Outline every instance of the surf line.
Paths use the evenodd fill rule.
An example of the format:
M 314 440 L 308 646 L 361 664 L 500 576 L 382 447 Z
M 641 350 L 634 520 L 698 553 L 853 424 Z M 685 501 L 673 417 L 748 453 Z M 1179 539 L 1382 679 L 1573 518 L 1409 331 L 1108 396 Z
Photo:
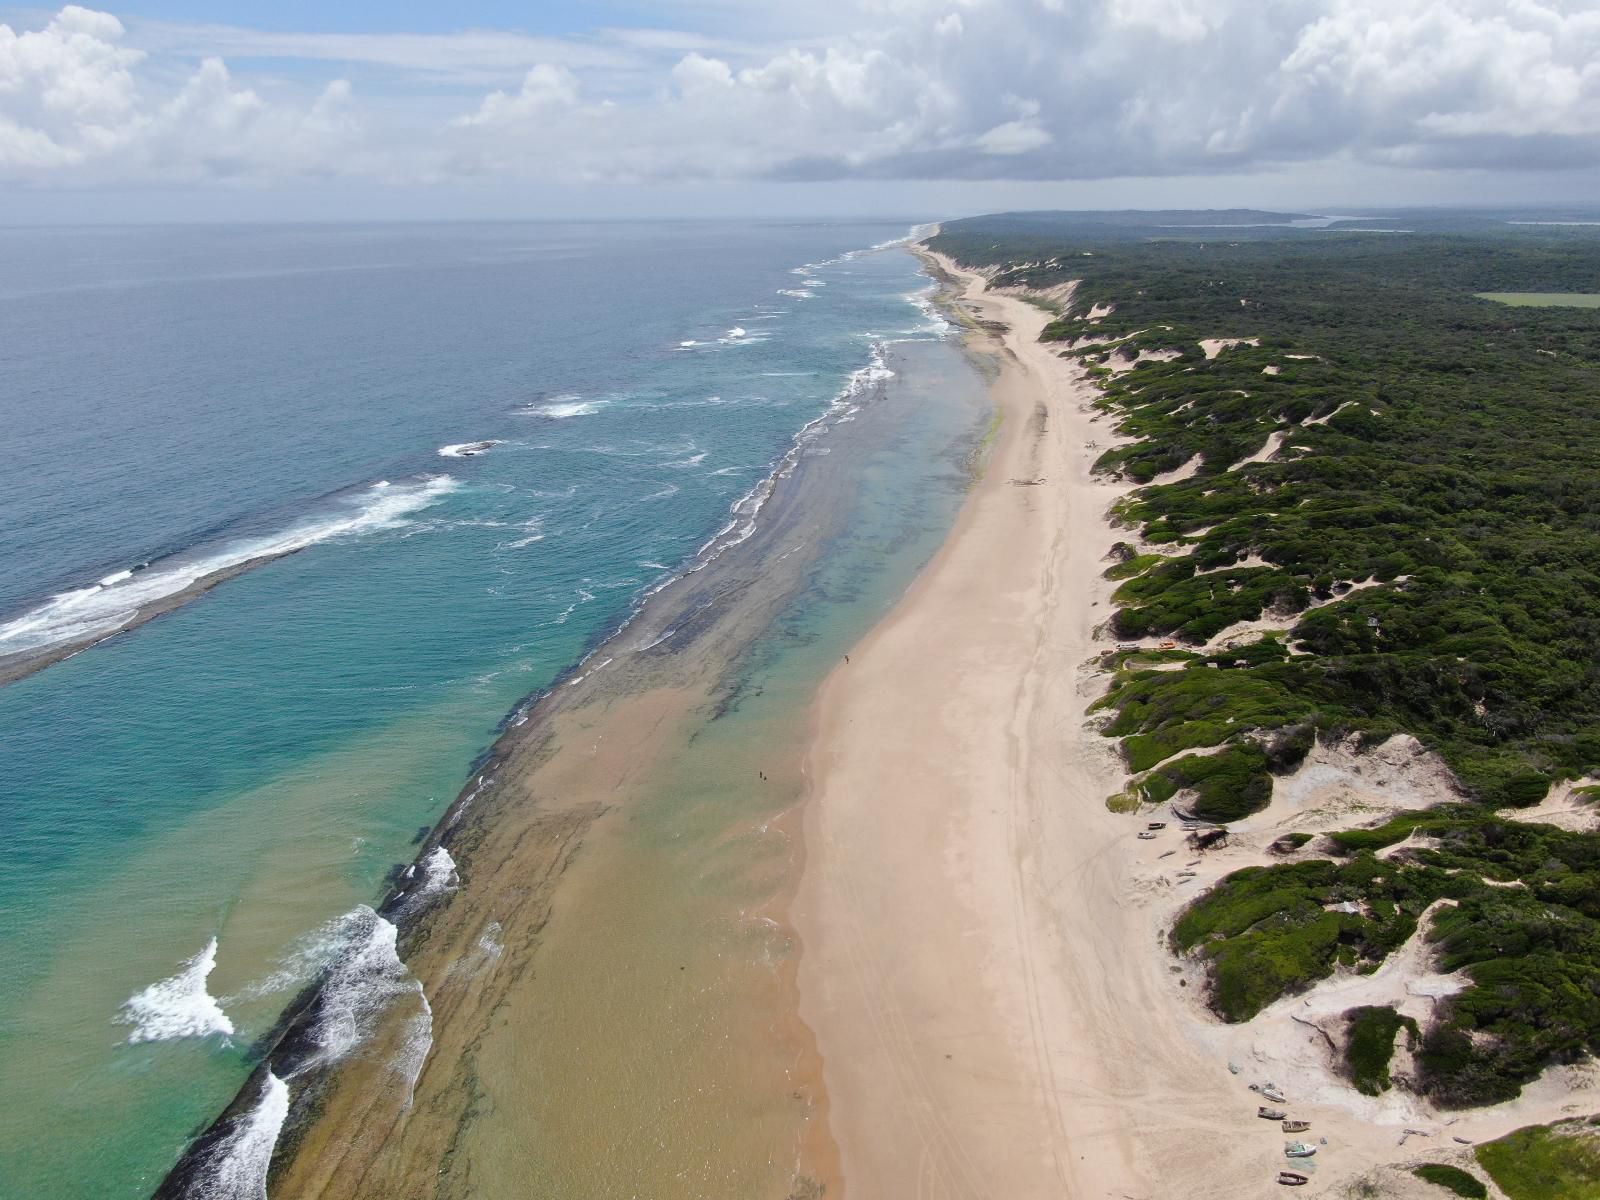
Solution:
M 450 475 L 434 475 L 403 483 L 377 482 L 364 489 L 336 497 L 329 510 L 305 519 L 277 533 L 239 538 L 210 547 L 193 548 L 109 574 L 91 585 L 62 592 L 0 624 L 0 685 L 9 684 L 178 608 L 224 582 L 267 563 L 327 541 L 402 527 L 413 514 L 435 503 L 460 486 Z
M 430 903 L 463 885 L 454 860 L 442 845 L 434 844 L 406 871 L 379 911 L 361 904 L 334 923 L 340 946 L 318 979 L 304 989 L 273 1029 L 273 1047 L 218 1119 L 189 1147 L 153 1195 L 159 1200 L 262 1200 L 273 1155 L 296 1098 L 314 1097 L 329 1072 L 369 1040 L 379 1023 L 399 1004 L 409 1002 L 412 1008 L 389 1066 L 403 1082 L 407 1109 L 433 1042 L 432 1008 L 420 981 L 407 969 L 400 955 L 400 920 L 415 920 Z M 190 962 L 208 967 L 215 955 L 214 938 L 205 954 Z
M 804 454 L 819 438 L 880 396 L 893 375 L 882 343 L 873 345 L 867 364 L 851 374 L 820 415 L 793 434 L 789 448 L 773 460 L 765 477 L 731 506 L 729 520 L 704 543 L 682 571 L 646 590 L 628 613 L 583 656 L 541 691 L 513 708 L 501 724 L 498 740 L 473 766 L 471 778 L 425 840 L 417 858 L 376 910 L 373 935 L 359 957 L 370 969 L 355 974 L 370 984 L 362 994 L 380 1001 L 370 1007 L 350 1002 L 338 964 L 287 1008 L 264 1043 L 271 1048 L 225 1111 L 182 1157 L 155 1194 L 157 1200 L 196 1200 L 217 1156 L 241 1144 L 236 1135 L 269 1096 L 274 1078 L 293 1086 L 282 1128 L 295 1130 L 316 1117 L 316 1101 L 337 1068 L 403 996 L 417 996 L 406 1045 L 412 1049 L 397 1056 L 393 1066 L 404 1077 L 407 1101 L 414 1093 L 432 1041 L 431 1010 L 420 983 L 403 967 L 403 959 L 416 950 L 431 904 L 428 863 L 447 864 L 455 880 L 436 895 L 464 886 L 448 850 L 468 827 L 469 813 L 488 822 L 484 807 L 495 798 L 501 774 L 512 755 L 539 748 L 550 738 L 554 716 L 592 702 L 598 692 L 626 686 L 613 663 L 638 661 L 646 671 L 655 657 L 682 655 L 718 622 L 722 596 L 743 591 L 746 580 L 771 574 L 770 550 L 786 549 L 785 560 L 801 547 L 793 537 L 799 497 L 812 489 L 784 485 L 799 470 L 838 471 L 827 457 Z M 576 846 L 600 810 L 570 815 L 561 833 L 567 845 Z M 330 1046 L 330 1029 L 358 1029 L 355 1040 Z M 780 493 L 786 498 L 768 530 L 765 509 Z M 727 554 L 755 538 L 763 553 Z M 607 672 L 590 665 L 598 655 Z M 804 570 L 796 564 L 794 578 L 803 580 Z

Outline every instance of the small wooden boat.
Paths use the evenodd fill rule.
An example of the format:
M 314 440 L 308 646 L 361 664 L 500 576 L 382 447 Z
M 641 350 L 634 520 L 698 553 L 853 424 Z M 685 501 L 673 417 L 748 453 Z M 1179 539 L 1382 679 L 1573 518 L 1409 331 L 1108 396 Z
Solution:
M 1310 1158 L 1316 1154 L 1317 1148 L 1309 1143 L 1299 1142 L 1290 1142 L 1285 1145 L 1284 1153 L 1289 1158 Z
M 1285 1133 L 1302 1133 L 1309 1130 L 1311 1123 L 1305 1120 L 1284 1120 L 1282 1123 L 1282 1131 Z
M 1156 831 L 1164 829 L 1166 826 L 1166 822 L 1160 821 L 1152 821 L 1147 824 L 1147 829 L 1151 831 Z
M 1280 1104 L 1285 1102 L 1285 1097 L 1281 1094 L 1269 1088 L 1263 1087 L 1259 1093 L 1262 1097 L 1272 1102 Z
M 1303 1173 L 1287 1170 L 1281 1170 L 1278 1174 L 1277 1183 L 1288 1186 L 1299 1186 L 1306 1185 L 1309 1181 L 1309 1177 Z
M 1286 1114 L 1283 1110 L 1262 1106 L 1258 1108 L 1258 1117 L 1262 1119 L 1274 1121 L 1281 1121 L 1285 1118 Z

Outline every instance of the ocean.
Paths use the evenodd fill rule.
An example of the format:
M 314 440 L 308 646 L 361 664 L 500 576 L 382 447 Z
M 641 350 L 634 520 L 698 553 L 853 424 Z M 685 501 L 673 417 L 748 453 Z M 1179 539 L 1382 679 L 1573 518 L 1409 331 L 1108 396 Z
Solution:
M 981 413 L 981 382 L 953 345 L 898 224 L 681 223 L 0 230 L 0 434 L 11 468 L 0 479 L 0 657 L 98 643 L 0 688 L 0 957 L 0 1195 L 50 1199 L 145 1196 L 249 1076 L 284 1005 L 348 951 L 351 922 L 381 897 L 505 725 L 662 590 L 723 554 L 753 553 L 774 487 L 823 486 L 847 499 L 804 572 L 735 666 L 749 703 L 696 744 L 756 741 L 791 723 L 835 655 L 876 618 L 932 552 L 958 506 Z M 834 453 L 859 429 L 867 442 L 850 474 L 801 484 L 794 455 Z M 693 822 L 667 787 L 641 819 L 674 837 Z M 259 1195 L 249 1171 L 208 1185 L 211 1196 Z M 630 902 L 661 909 L 669 872 Z M 365 1013 L 351 1017 L 348 1053 L 364 1036 Z M 898 396 L 873 423 L 856 414 Z

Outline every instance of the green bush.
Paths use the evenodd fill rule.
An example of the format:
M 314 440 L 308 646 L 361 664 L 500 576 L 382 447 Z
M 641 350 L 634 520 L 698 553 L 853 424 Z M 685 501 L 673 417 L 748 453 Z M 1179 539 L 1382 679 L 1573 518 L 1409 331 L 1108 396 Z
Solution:
M 1183 788 L 1195 791 L 1193 812 L 1203 820 L 1221 822 L 1236 820 L 1265 807 L 1271 798 L 1272 780 L 1267 767 L 1267 757 L 1260 747 L 1253 744 L 1236 744 L 1210 755 L 1189 755 L 1157 768 L 1142 786 L 1147 797 L 1156 802 L 1167 799 Z
M 1058 217 L 1020 232 L 1004 218 L 950 223 L 938 240 L 976 262 L 1007 264 L 1008 278 L 1045 288 L 1078 277 L 1081 303 L 1045 336 L 1077 337 L 1086 303 L 1111 299 L 1116 309 L 1093 328 L 1137 348 L 1178 348 L 1186 357 L 1106 380 L 1103 406 L 1132 440 L 1104 454 L 1099 465 L 1143 482 L 1199 455 L 1202 469 L 1191 479 L 1138 492 L 1119 507 L 1148 542 L 1188 556 L 1139 563 L 1120 588 L 1113 626 L 1124 636 L 1164 634 L 1195 644 L 1240 621 L 1280 613 L 1298 654 L 1241 646 L 1209 656 L 1226 675 L 1253 678 L 1260 695 L 1231 699 L 1202 719 L 1269 728 L 1310 718 L 1319 731 L 1412 732 L 1445 757 L 1471 798 L 1493 806 L 1533 804 L 1553 781 L 1600 768 L 1600 678 L 1587 666 L 1600 625 L 1600 482 L 1590 468 L 1600 445 L 1600 326 L 1582 310 L 1494 308 L 1473 295 L 1489 277 L 1514 286 L 1559 278 L 1588 289 L 1600 274 L 1600 238 L 1567 234 L 1422 233 L 1384 245 L 1336 234 L 1188 238 L 1170 228 L 1154 239 L 1116 222 Z M 1273 432 L 1290 428 L 1301 451 L 1230 472 Z M 1207 361 L 1195 345 L 1206 336 L 1259 336 L 1261 348 L 1238 347 Z M 1189 671 L 1148 684 L 1138 699 L 1160 707 L 1160 692 L 1195 688 Z M 1387 585 L 1353 593 L 1346 585 L 1371 578 Z
M 1140 670 L 1144 655 L 1122 657 L 1102 705 L 1146 800 L 1193 790 L 1200 816 L 1233 821 L 1268 802 L 1274 772 L 1292 771 L 1316 741 L 1411 733 L 1445 760 L 1459 785 L 1458 802 L 1329 836 L 1337 862 L 1290 862 L 1229 877 L 1179 917 L 1172 944 L 1206 963 L 1211 1006 L 1236 1021 L 1340 968 L 1371 969 L 1406 938 L 1429 903 L 1444 899 L 1430 930 L 1444 969 L 1463 971 L 1470 986 L 1447 1001 L 1417 1050 L 1418 1086 L 1442 1106 L 1512 1097 L 1543 1068 L 1600 1052 L 1600 838 L 1499 820 L 1497 809 L 1535 805 L 1555 782 L 1600 771 L 1600 472 L 1600 322 L 1583 310 L 1504 308 L 1477 299 L 1477 291 L 1592 291 L 1600 274 L 1600 238 L 1591 230 L 1494 232 L 1424 214 L 1406 239 L 1248 228 L 1184 232 L 1173 215 L 1014 214 L 945 224 L 936 243 L 965 262 L 997 265 L 1005 282 L 1044 289 L 1078 278 L 1073 306 L 1046 329 L 1045 340 L 1079 337 L 1091 304 L 1116 304 L 1093 328 L 1133 349 L 1177 349 L 1180 359 L 1101 379 L 1100 407 L 1123 436 L 1096 466 L 1141 483 L 1197 458 L 1193 477 L 1132 492 L 1116 513 L 1157 556 L 1123 545 L 1111 628 L 1121 636 L 1162 635 L 1204 649 L 1179 671 Z M 1370 1061 L 1358 1045 L 1363 1083 L 1381 1087 L 1380 1017 L 1372 1016 Z M 1197 343 L 1206 336 L 1261 339 L 1206 360 Z M 1275 431 L 1289 434 L 1275 459 L 1245 464 Z M 1228 628 L 1264 618 L 1283 628 L 1228 640 Z
M 1391 1080 L 1389 1068 L 1397 1033 L 1404 1027 L 1415 1038 L 1419 1030 L 1415 1021 L 1398 1013 L 1394 1008 L 1374 1006 L 1352 1009 L 1346 1013 L 1346 1066 L 1352 1081 L 1358 1090 L 1368 1095 L 1378 1095 L 1390 1088 Z
M 1480 1165 L 1510 1200 L 1600 1200 L 1600 1151 L 1593 1131 L 1577 1123 L 1526 1127 L 1475 1149 Z
M 1460 1168 L 1445 1164 L 1424 1164 L 1413 1169 L 1412 1173 L 1418 1178 L 1441 1187 L 1469 1200 L 1487 1200 L 1488 1188 L 1478 1179 Z

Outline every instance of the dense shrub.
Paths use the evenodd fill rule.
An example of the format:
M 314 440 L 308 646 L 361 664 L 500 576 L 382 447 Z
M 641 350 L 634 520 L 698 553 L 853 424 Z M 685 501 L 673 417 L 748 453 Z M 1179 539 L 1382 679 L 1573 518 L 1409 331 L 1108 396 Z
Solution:
M 1439 234 L 1387 239 L 1242 230 L 1185 237 L 1129 219 L 1037 216 L 1021 226 L 1008 217 L 948 223 L 937 245 L 969 263 L 1006 264 L 1006 282 L 1045 287 L 1080 278 L 1075 305 L 1046 335 L 1074 339 L 1091 304 L 1116 305 L 1092 330 L 1136 348 L 1178 348 L 1184 357 L 1105 380 L 1105 406 L 1135 440 L 1106 452 L 1100 466 L 1141 482 L 1201 455 L 1194 478 L 1138 492 L 1122 509 L 1147 540 L 1183 556 L 1124 563 L 1113 628 L 1120 637 L 1159 635 L 1199 644 L 1241 621 L 1276 615 L 1303 654 L 1219 652 L 1210 658 L 1260 682 L 1245 712 L 1222 704 L 1206 719 L 1244 726 L 1265 710 L 1281 723 L 1310 719 L 1318 730 L 1411 731 L 1446 758 L 1471 797 L 1494 806 L 1536 804 L 1553 780 L 1600 769 L 1600 472 L 1600 323 L 1589 309 L 1499 307 L 1474 295 L 1492 287 L 1600 291 L 1600 237 L 1576 232 Z M 1189 670 L 1151 682 L 1137 694 L 1148 710 L 1161 708 L 1157 692 L 1193 688 Z M 1262 342 L 1203 358 L 1200 337 L 1256 337 Z M 1277 432 L 1288 434 L 1276 459 L 1237 466 Z M 1090 362 L 1105 349 L 1085 346 L 1072 353 Z M 1152 731 L 1141 720 L 1115 736 Z M 1348 585 L 1369 579 L 1383 585 L 1352 592 Z
M 1424 1164 L 1413 1169 L 1413 1174 L 1418 1178 L 1443 1188 L 1469 1200 L 1487 1200 L 1488 1188 L 1478 1179 L 1460 1168 L 1445 1164 Z
M 1510 1200 L 1600 1200 L 1600 1145 L 1593 1130 L 1573 1121 L 1559 1125 L 1524 1127 L 1498 1140 L 1480 1145 L 1476 1151 L 1478 1162 Z
M 1408 1029 L 1414 1038 L 1418 1032 L 1416 1022 L 1399 1014 L 1393 1007 L 1371 1006 L 1353 1009 L 1346 1013 L 1346 1066 L 1352 1081 L 1358 1090 L 1368 1095 L 1379 1095 L 1391 1087 L 1390 1065 L 1397 1033 L 1403 1028 Z
M 1471 985 L 1445 1003 L 1417 1047 L 1418 1086 L 1440 1104 L 1476 1104 L 1512 1096 L 1543 1068 L 1600 1050 L 1600 837 L 1499 820 L 1494 810 L 1538 804 L 1555 781 L 1600 771 L 1600 359 L 1600 322 L 1592 310 L 1502 307 L 1476 298 L 1481 291 L 1600 291 L 1600 239 L 1594 231 L 1468 232 L 1487 223 L 1422 216 L 1419 236 L 1381 238 L 1240 228 L 1181 235 L 1161 215 L 1019 214 L 945 224 L 936 246 L 966 263 L 998 265 L 1001 283 L 1048 288 L 1077 277 L 1074 303 L 1045 333 L 1094 370 L 1108 348 L 1075 345 L 1090 305 L 1116 305 L 1091 327 L 1124 357 L 1141 349 L 1177 349 L 1178 359 L 1099 379 L 1122 440 L 1097 465 L 1140 484 L 1194 460 L 1191 478 L 1134 491 L 1117 510 L 1159 554 L 1122 547 L 1112 631 L 1121 638 L 1165 636 L 1194 649 L 1183 670 L 1151 671 L 1145 653 L 1116 656 L 1114 682 L 1101 703 L 1145 800 L 1193 792 L 1197 815 L 1225 822 L 1257 810 L 1270 800 L 1273 775 L 1294 769 L 1318 739 L 1412 733 L 1451 766 L 1464 801 L 1328 837 L 1338 861 L 1295 862 L 1237 872 L 1191 906 L 1174 926 L 1172 946 L 1207 963 L 1212 1008 L 1237 1021 L 1343 967 L 1367 970 L 1407 939 L 1428 904 L 1445 899 L 1430 928 L 1442 969 L 1463 971 Z M 1358 1084 L 1383 1087 L 1397 1017 L 1362 1015 L 1350 1041 Z M 1206 359 L 1198 343 L 1208 337 L 1259 339 Z M 1229 631 L 1264 619 L 1283 628 L 1280 636 Z M 1278 434 L 1276 455 L 1247 463 Z

